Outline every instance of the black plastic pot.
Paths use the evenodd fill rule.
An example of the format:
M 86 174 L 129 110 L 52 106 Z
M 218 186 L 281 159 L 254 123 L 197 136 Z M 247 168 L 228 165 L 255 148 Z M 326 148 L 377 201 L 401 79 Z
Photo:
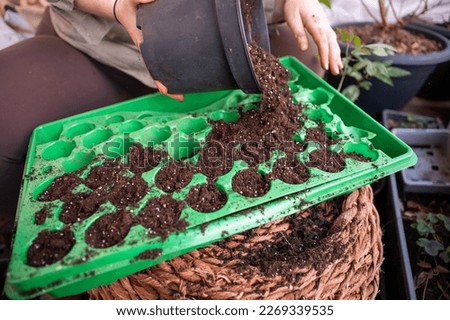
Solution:
M 254 41 L 265 50 L 270 51 L 269 39 L 262 1 L 256 0 L 249 15 L 244 14 L 240 0 L 165 0 L 139 6 L 137 22 L 143 33 L 144 42 L 140 46 L 141 52 L 148 69 L 153 78 L 162 82 L 168 89 L 170 93 L 182 93 L 234 89 L 239 88 L 248 93 L 261 92 L 248 51 L 248 44 Z
M 401 208 L 402 206 L 399 196 L 398 187 L 395 174 L 388 177 L 386 209 L 382 214 L 384 222 L 385 276 L 389 299 L 400 299 L 417 300 L 413 275 L 403 221 Z
M 446 38 L 439 34 L 418 26 L 409 25 L 404 28 L 414 32 L 422 33 L 439 42 L 443 47 L 442 51 L 421 55 L 397 54 L 393 56 L 383 57 L 374 56 L 370 59 L 377 60 L 392 60 L 394 66 L 408 70 L 411 74 L 405 77 L 395 78 L 393 80 L 394 85 L 390 86 L 376 79 L 372 79 L 372 88 L 368 91 L 362 90 L 356 104 L 374 117 L 380 117 L 382 109 L 388 108 L 398 110 L 405 106 L 408 101 L 417 94 L 437 65 L 450 60 L 450 43 Z M 340 78 L 327 73 L 327 81 L 337 88 Z M 352 83 L 351 79 L 344 81 L 344 87 Z M 346 44 L 340 43 L 342 52 L 345 52 Z M 336 28 L 348 26 L 349 24 L 336 26 Z M 363 25 L 368 23 L 359 23 L 358 25 Z
M 446 62 L 440 63 L 430 75 L 418 93 L 417 96 L 422 98 L 431 100 L 440 101 L 450 100 L 450 90 L 448 90 L 450 81 L 450 60 Z M 413 22 L 412 25 L 418 26 L 432 31 L 438 33 L 443 36 L 450 40 L 450 29 L 442 26 L 421 22 Z

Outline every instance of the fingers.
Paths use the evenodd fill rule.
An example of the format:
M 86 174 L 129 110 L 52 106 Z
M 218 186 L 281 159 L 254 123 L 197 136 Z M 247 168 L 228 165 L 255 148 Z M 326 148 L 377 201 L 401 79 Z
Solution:
M 143 42 L 143 38 L 142 31 L 137 28 L 136 23 L 137 7 L 141 4 L 145 4 L 150 3 L 156 0 L 119 0 L 117 6 L 117 12 L 116 12 L 120 22 L 129 34 L 135 45 L 139 48 L 141 43 Z
M 343 67 L 340 55 L 340 49 L 337 41 L 335 32 L 331 27 L 322 8 L 317 0 L 285 0 L 284 9 L 285 18 L 297 41 L 298 45 L 301 50 L 306 50 L 308 46 L 308 41 L 305 30 L 308 30 L 317 46 L 319 52 L 321 67 L 326 70 L 330 70 L 331 74 L 338 74 Z
M 308 49 L 308 41 L 298 7 L 291 2 L 286 2 L 284 9 L 284 13 L 286 21 L 289 27 L 293 33 L 296 39 L 298 46 L 300 50 L 304 51 Z
M 341 51 L 337 41 L 337 38 L 335 32 L 331 30 L 332 31 L 328 33 L 329 50 L 330 72 L 334 75 L 338 75 L 343 68 L 343 63 L 341 57 Z
M 182 94 L 172 94 L 168 93 L 168 91 L 167 87 L 157 80 L 154 81 L 154 82 L 160 92 L 161 93 L 180 102 L 183 102 L 184 100 L 184 95 Z

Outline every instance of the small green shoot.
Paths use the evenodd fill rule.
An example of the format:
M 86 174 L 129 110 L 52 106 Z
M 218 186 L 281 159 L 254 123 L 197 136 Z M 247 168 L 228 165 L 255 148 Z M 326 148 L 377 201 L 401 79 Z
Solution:
M 425 253 L 432 257 L 439 257 L 445 263 L 450 263 L 450 246 L 445 247 L 442 240 L 437 231 L 445 229 L 448 232 L 450 232 L 450 218 L 443 214 L 428 213 L 426 214 L 421 213 L 417 218 L 415 222 L 411 224 L 411 228 L 415 229 L 420 237 L 416 242 L 419 247 L 424 249 Z
M 341 74 L 341 78 L 337 90 L 352 101 L 356 101 L 360 95 L 361 89 L 370 90 L 372 85 L 371 79 L 375 78 L 388 85 L 393 86 L 393 82 L 392 78 L 408 76 L 410 72 L 400 68 L 392 66 L 393 62 L 390 60 L 385 60 L 379 61 L 370 59 L 371 56 L 386 57 L 394 54 L 395 50 L 392 46 L 380 43 L 363 45 L 359 36 L 349 33 L 342 29 L 337 29 L 337 33 L 340 34 L 340 39 L 347 44 L 345 54 L 343 58 L 344 69 Z M 343 88 L 345 77 L 350 77 L 355 79 L 356 83 Z

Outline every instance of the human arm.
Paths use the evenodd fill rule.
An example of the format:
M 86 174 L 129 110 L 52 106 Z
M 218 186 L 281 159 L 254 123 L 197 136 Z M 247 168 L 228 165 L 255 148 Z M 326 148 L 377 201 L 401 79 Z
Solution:
M 81 11 L 94 15 L 113 20 L 117 19 L 120 24 L 124 27 L 137 47 L 139 47 L 143 40 L 142 32 L 136 26 L 136 22 L 137 8 L 139 4 L 151 3 L 156 0 L 116 0 L 99 0 L 95 1 L 89 0 L 74 0 L 73 3 L 74 7 Z M 160 92 L 179 101 L 184 101 L 184 96 L 180 94 L 173 95 L 169 93 L 166 87 L 160 81 L 154 80 L 155 84 Z
M 127 31 L 135 44 L 138 48 L 143 38 L 142 33 L 136 26 L 136 20 L 137 6 L 140 4 L 150 3 L 156 0 L 116 0 L 105 0 L 99 0 L 95 1 L 89 0 L 74 0 L 74 7 L 82 11 L 98 16 L 113 20 L 117 19 Z M 114 15 L 114 10 L 116 13 L 116 18 Z M 114 9 L 115 2 L 116 4 Z
M 274 16 L 275 21 L 277 16 L 285 19 L 296 39 L 299 48 L 303 51 L 308 48 L 308 42 L 305 30 L 307 30 L 311 35 L 318 48 L 320 57 L 321 65 L 323 69 L 328 70 L 333 74 L 337 75 L 343 67 L 343 65 L 340 54 L 340 49 L 336 38 L 336 34 L 330 25 L 318 0 L 276 0 Z

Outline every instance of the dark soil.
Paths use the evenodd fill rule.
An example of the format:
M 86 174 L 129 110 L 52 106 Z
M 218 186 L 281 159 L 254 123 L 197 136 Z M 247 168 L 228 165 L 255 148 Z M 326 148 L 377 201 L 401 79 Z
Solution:
M 440 255 L 434 257 L 426 253 L 425 249 L 418 246 L 417 241 L 421 237 L 440 242 L 444 248 L 450 247 L 450 233 L 445 227 L 443 222 L 439 220 L 432 224 L 427 218 L 428 213 L 441 214 L 450 218 L 450 201 L 448 196 L 436 194 L 429 195 L 421 194 L 404 194 L 402 198 L 404 211 L 403 215 L 405 231 L 407 237 L 408 249 L 415 283 L 417 298 L 429 300 L 450 300 L 450 263 L 444 261 Z M 427 236 L 420 235 L 416 229 L 412 228 L 412 224 L 419 220 L 424 220 L 435 231 Z
M 387 126 L 389 130 L 396 128 L 401 128 L 434 129 L 439 129 L 439 122 L 438 118 L 434 119 L 428 119 L 415 116 L 411 114 L 406 116 L 399 116 L 393 115 L 387 119 Z
M 344 249 L 340 244 L 328 237 L 333 221 L 340 215 L 343 197 L 339 197 L 316 205 L 284 219 L 290 225 L 288 230 L 272 235 L 271 239 L 260 241 L 260 236 L 254 228 L 241 234 L 244 238 L 238 247 L 226 252 L 237 260 L 242 260 L 235 268 L 243 272 L 255 272 L 251 267 L 255 267 L 262 273 L 269 276 L 280 276 L 288 281 L 292 280 L 291 270 L 312 265 L 319 272 L 342 256 Z M 228 240 L 224 240 L 216 244 L 223 248 L 227 248 Z M 230 260 L 227 256 L 226 260 Z
M 339 141 L 329 137 L 326 133 L 325 129 L 325 125 L 324 123 L 320 123 L 317 128 L 308 128 L 306 132 L 305 142 L 306 141 L 314 141 L 318 143 L 319 143 L 322 148 L 325 148 L 333 144 L 335 144 Z
M 427 38 L 425 35 L 403 29 L 402 27 L 394 25 L 387 29 L 385 29 L 378 25 L 370 24 L 371 25 L 359 26 L 350 26 L 341 28 L 352 34 L 358 35 L 361 39 L 363 44 L 381 43 L 388 44 L 394 47 L 399 54 L 407 54 L 418 55 L 430 53 L 442 50 L 441 44 L 434 40 Z
M 359 154 L 355 152 L 353 152 L 351 153 L 345 154 L 346 159 L 347 158 L 349 158 L 362 162 L 371 162 L 372 160 L 372 159 L 364 157 L 364 156 Z
M 340 153 L 340 154 L 331 151 L 327 149 L 322 148 L 317 150 L 312 151 L 309 155 L 309 161 L 304 165 L 307 167 L 314 167 L 326 172 L 334 173 L 342 171 L 345 167 L 344 155 Z
M 195 172 L 192 167 L 187 162 L 177 161 L 171 161 L 168 165 L 164 167 L 159 170 L 155 177 L 155 185 L 160 189 L 168 193 L 172 193 L 180 190 L 186 186 L 190 183 Z
M 101 165 L 93 167 L 84 182 L 85 185 L 93 190 L 95 190 L 101 187 L 109 186 L 113 184 L 119 175 L 124 175 L 125 173 L 124 169 L 122 164 L 117 161 L 107 160 Z
M 261 174 L 254 168 L 250 168 L 237 172 L 232 180 L 232 187 L 234 191 L 238 193 L 247 197 L 260 197 L 266 194 L 270 190 L 270 185 L 266 177 Z
M 211 137 L 208 142 L 204 148 L 200 151 L 200 155 L 199 160 L 197 164 L 199 172 L 200 172 L 206 176 L 212 181 L 214 181 L 220 176 L 225 174 L 230 171 L 233 165 L 233 150 L 234 144 L 228 144 L 222 143 L 217 140 L 211 140 Z M 219 132 L 215 132 L 215 134 L 224 134 L 220 130 Z
M 92 193 L 88 193 L 70 194 L 62 198 L 64 202 L 59 218 L 62 222 L 68 225 L 83 221 L 94 214 L 98 210 L 100 206 L 105 200 L 106 195 L 104 193 L 100 194 L 96 192 Z
M 34 267 L 41 267 L 50 265 L 60 260 L 67 255 L 75 243 L 75 239 L 72 232 L 68 228 L 58 231 L 51 231 L 45 230 L 40 232 L 37 237 L 31 244 L 27 252 L 27 264 Z
M 190 207 L 200 212 L 207 213 L 216 211 L 220 209 L 224 206 L 227 201 L 227 197 L 225 193 L 219 190 L 215 185 L 211 184 L 207 184 L 205 185 L 198 185 L 191 188 L 186 198 L 186 201 Z
M 166 239 L 169 234 L 175 231 L 184 231 L 189 224 L 184 219 L 180 219 L 181 212 L 184 206 L 184 203 L 173 199 L 172 196 L 164 195 L 158 198 L 154 198 L 150 199 L 145 207 L 138 213 L 137 220 L 140 224 L 149 230 L 149 235 L 153 237 L 159 236 L 163 239 Z
M 162 254 L 162 250 L 158 249 L 153 249 L 155 250 L 148 250 L 143 252 L 137 256 L 136 257 L 135 259 L 138 260 L 153 260 L 157 258 Z
M 45 223 L 46 219 L 52 215 L 49 206 L 44 206 L 43 208 L 35 213 L 35 224 L 37 225 L 41 225 Z
M 107 248 L 122 242 L 127 235 L 134 221 L 132 215 L 126 211 L 121 211 L 114 213 L 104 214 L 93 223 L 85 232 L 86 243 L 95 248 Z
M 290 161 L 286 158 L 280 158 L 276 163 L 270 176 L 274 179 L 279 179 L 284 182 L 290 184 L 300 184 L 306 182 L 310 177 L 309 173 L 304 165 L 297 161 Z
M 78 175 L 74 173 L 66 174 L 62 176 L 55 179 L 52 183 L 38 198 L 39 201 L 52 201 L 63 198 L 63 197 L 68 195 L 73 189 L 82 183 L 81 179 Z
M 145 180 L 138 176 L 131 177 L 119 177 L 116 181 L 114 187 L 109 191 L 108 198 L 109 201 L 116 206 L 121 208 L 129 206 L 137 206 L 138 202 L 148 193 L 149 187 Z
M 159 150 L 155 150 L 150 146 L 144 149 L 141 144 L 135 144 L 130 148 L 128 158 L 128 166 L 131 171 L 136 174 L 139 175 L 154 168 L 161 162 L 166 159 L 167 159 L 168 155 L 165 151 Z

